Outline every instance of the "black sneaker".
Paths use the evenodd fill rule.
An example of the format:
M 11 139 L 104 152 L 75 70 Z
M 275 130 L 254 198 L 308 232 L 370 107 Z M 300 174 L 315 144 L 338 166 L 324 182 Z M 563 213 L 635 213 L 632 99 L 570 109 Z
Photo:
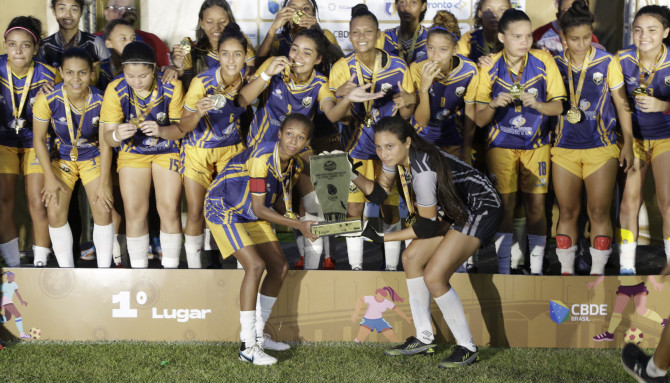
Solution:
M 424 343 L 413 336 L 406 339 L 405 343 L 404 343 L 393 348 L 387 349 L 385 350 L 385 354 L 391 356 L 409 355 L 422 354 L 427 355 L 431 355 L 435 352 L 434 347 L 437 345 L 433 344 L 428 344 Z
M 466 348 L 459 345 L 457 345 L 452 348 L 452 352 L 447 358 L 437 365 L 441 368 L 448 368 L 468 365 L 475 362 L 479 360 L 479 355 L 477 350 L 473 352 Z
M 651 377 L 647 375 L 646 368 L 651 357 L 642 351 L 636 344 L 628 343 L 623 349 L 621 359 L 624 368 L 628 374 L 635 378 L 639 382 L 659 382 L 666 383 L 667 379 L 665 376 L 661 377 Z

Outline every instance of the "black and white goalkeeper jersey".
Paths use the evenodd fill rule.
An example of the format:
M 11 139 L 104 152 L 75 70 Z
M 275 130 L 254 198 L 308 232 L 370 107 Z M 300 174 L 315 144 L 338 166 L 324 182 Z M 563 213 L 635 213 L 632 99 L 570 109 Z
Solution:
M 57 32 L 45 38 L 41 43 L 38 54 L 38 59 L 42 62 L 56 68 L 60 67 L 63 53 L 66 49 L 73 47 L 78 47 L 84 49 L 90 55 L 94 62 L 100 61 L 109 58 L 111 54 L 106 47 L 104 42 L 101 38 L 86 32 L 78 31 L 72 42 L 66 45 L 63 41 L 62 35 Z

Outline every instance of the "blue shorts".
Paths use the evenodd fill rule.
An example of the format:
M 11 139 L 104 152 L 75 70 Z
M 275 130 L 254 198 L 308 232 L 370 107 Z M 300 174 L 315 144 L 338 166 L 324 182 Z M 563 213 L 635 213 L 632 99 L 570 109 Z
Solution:
M 392 327 L 386 320 L 382 318 L 376 319 L 370 319 L 364 318 L 360 323 L 360 325 L 370 329 L 373 333 L 376 329 L 378 333 L 388 330 L 392 329 Z

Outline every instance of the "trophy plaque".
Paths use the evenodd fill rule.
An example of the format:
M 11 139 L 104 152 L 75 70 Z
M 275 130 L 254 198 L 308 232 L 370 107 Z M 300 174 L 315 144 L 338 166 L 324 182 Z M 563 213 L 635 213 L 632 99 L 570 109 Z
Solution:
M 312 225 L 311 230 L 313 234 L 320 236 L 326 236 L 362 232 L 362 222 L 360 218 L 347 218 L 347 207 L 349 192 L 350 178 L 349 161 L 346 153 L 335 153 L 333 154 L 318 155 L 310 157 L 310 177 L 324 214 L 325 221 Z

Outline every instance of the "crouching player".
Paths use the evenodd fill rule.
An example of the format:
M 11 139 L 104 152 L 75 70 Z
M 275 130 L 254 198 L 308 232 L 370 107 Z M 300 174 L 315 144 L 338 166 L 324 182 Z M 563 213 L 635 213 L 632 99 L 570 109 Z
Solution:
M 278 135 L 279 141 L 264 142 L 245 150 L 231 159 L 214 180 L 205 197 L 205 215 L 207 223 L 224 258 L 233 255 L 243 267 L 245 273 L 240 290 L 241 346 L 238 359 L 258 365 L 270 365 L 276 363 L 277 359 L 265 353 L 263 349 L 284 350 L 290 348 L 286 344 L 273 341 L 263 333 L 265 324 L 269 317 L 288 270 L 288 265 L 271 224 L 281 224 L 301 231 L 305 237 L 313 241 L 318 238 L 311 233 L 310 227 L 315 221 L 300 221 L 293 211 L 291 190 L 305 166 L 298 155 L 307 146 L 315 128 L 309 118 L 300 114 L 288 114 L 282 123 Z M 271 209 L 278 197 L 283 199 L 286 212 L 283 216 Z M 261 277 L 265 270 L 267 273 L 261 286 Z

